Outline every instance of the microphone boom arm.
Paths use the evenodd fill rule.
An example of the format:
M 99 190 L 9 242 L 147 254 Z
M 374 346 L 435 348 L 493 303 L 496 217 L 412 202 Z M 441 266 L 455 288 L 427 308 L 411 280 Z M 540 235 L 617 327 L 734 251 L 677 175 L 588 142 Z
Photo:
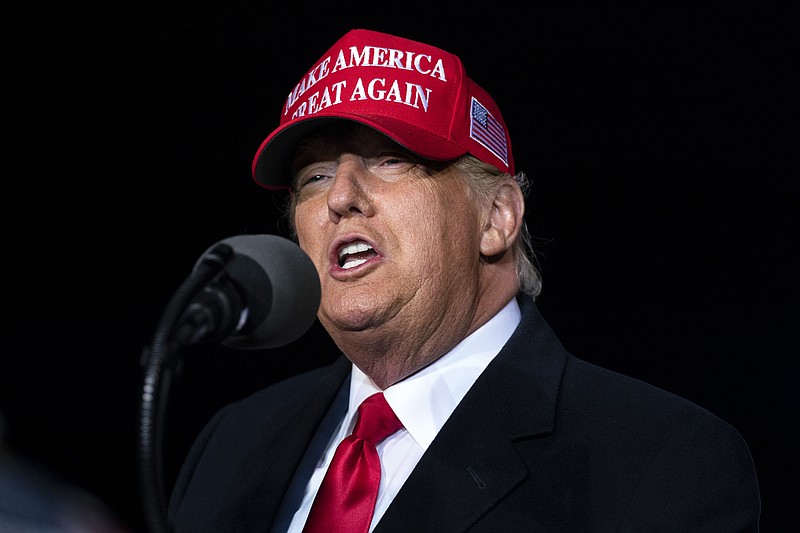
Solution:
M 151 533 L 168 533 L 167 508 L 163 475 L 163 462 L 162 445 L 163 421 L 170 380 L 178 361 L 178 351 L 185 345 L 196 343 L 204 336 L 203 326 L 187 328 L 187 320 L 181 318 L 187 314 L 187 309 L 200 291 L 222 272 L 234 254 L 229 245 L 220 244 L 204 256 L 187 279 L 181 285 L 168 304 L 154 334 L 151 345 L 143 351 L 142 364 L 146 369 L 141 399 L 139 446 L 139 471 L 146 525 Z

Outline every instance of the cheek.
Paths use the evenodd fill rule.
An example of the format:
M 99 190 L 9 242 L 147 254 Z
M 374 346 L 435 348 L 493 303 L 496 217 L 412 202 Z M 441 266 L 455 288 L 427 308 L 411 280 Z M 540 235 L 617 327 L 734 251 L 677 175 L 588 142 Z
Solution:
M 297 203 L 293 212 L 293 222 L 298 233 L 307 229 L 312 226 L 317 225 L 320 218 L 321 206 L 321 202 L 314 200 L 308 200 Z
M 427 203 L 424 208 L 419 204 L 412 205 L 410 209 L 406 210 L 404 218 L 401 223 L 406 242 L 413 244 L 413 262 L 428 265 L 429 272 L 434 265 L 444 266 L 445 271 L 460 268 L 460 264 L 470 256 L 470 248 L 475 246 L 475 221 L 465 212 L 454 210 L 453 205 Z
M 293 222 L 298 242 L 301 248 L 314 259 L 318 249 L 322 242 L 322 233 L 319 210 L 314 208 L 309 202 L 304 202 L 295 208 Z

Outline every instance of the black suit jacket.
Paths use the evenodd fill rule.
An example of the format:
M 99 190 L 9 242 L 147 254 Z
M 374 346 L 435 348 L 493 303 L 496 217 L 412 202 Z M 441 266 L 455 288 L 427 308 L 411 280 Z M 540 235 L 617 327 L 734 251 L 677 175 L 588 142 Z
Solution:
M 519 297 L 524 316 L 517 330 L 468 392 L 417 465 L 374 531 L 379 532 L 562 532 L 569 531 L 724 532 L 757 531 L 761 504 L 753 462 L 745 442 L 733 427 L 693 403 L 642 382 L 587 363 L 566 352 L 529 297 Z M 199 435 L 179 475 L 169 507 L 170 522 L 178 533 L 269 531 L 277 516 L 290 517 L 296 504 L 290 495 L 306 483 L 311 470 L 341 413 L 332 407 L 345 402 L 350 363 L 343 357 L 330 366 L 292 377 L 222 409 Z

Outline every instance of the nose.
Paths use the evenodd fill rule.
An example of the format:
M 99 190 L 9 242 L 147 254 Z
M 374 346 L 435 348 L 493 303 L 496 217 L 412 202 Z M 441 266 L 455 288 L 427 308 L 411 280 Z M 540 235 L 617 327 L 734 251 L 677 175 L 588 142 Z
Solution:
M 340 159 L 333 181 L 328 191 L 327 203 L 330 220 L 335 223 L 339 223 L 342 218 L 361 216 L 370 217 L 373 213 L 373 206 L 367 189 L 368 171 L 360 158 L 356 156 L 343 155 Z

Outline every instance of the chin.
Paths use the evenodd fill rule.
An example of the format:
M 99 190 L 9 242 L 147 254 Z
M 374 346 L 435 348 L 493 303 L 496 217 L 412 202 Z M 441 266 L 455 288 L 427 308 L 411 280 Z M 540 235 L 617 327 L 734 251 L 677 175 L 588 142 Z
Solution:
M 381 313 L 374 305 L 374 301 L 370 302 L 367 298 L 363 301 L 348 299 L 343 299 L 330 306 L 323 304 L 320 315 L 320 320 L 328 331 L 334 330 L 345 331 L 362 331 L 373 327 L 379 322 L 378 318 Z

